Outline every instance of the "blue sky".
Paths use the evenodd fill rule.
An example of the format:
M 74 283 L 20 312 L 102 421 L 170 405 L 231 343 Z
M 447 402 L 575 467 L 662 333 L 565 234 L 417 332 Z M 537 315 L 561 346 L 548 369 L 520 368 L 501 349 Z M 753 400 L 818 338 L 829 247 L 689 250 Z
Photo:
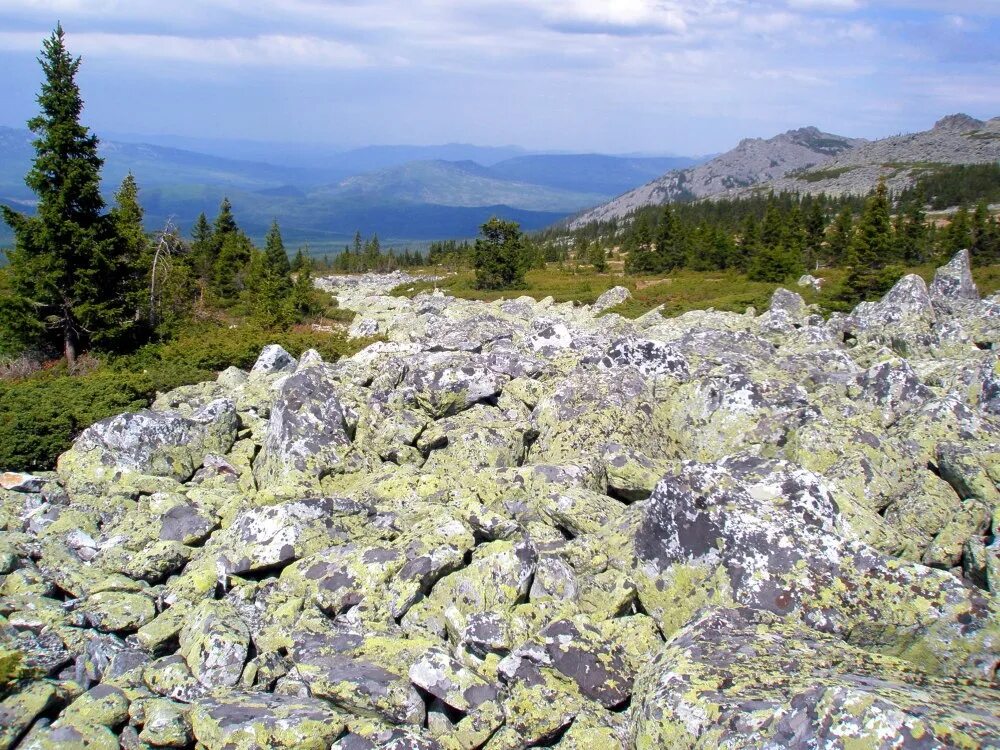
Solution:
M 767 136 L 806 124 L 849 136 L 879 137 L 928 127 L 941 116 L 959 111 L 986 118 L 1000 115 L 1000 0 L 610 0 L 283 0 L 1 0 L 0 5 L 0 125 L 21 126 L 33 114 L 40 73 L 35 59 L 42 39 L 61 19 L 71 52 L 85 57 L 79 80 L 87 105 L 83 120 L 97 131 L 324 143 L 337 145 L 467 143 L 522 146 L 540 150 L 701 154 L 729 149 L 744 136 Z

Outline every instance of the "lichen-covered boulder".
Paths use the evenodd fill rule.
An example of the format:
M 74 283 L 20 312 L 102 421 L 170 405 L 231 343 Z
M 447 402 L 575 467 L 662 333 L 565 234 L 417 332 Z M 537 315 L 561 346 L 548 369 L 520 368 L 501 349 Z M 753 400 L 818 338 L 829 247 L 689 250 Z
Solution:
M 627 288 L 620 286 L 616 286 L 607 290 L 600 295 L 591 307 L 593 313 L 600 313 L 618 305 L 622 304 L 632 298 L 631 292 Z
M 631 711 L 630 745 L 639 750 L 659 748 L 801 749 L 812 748 L 928 748 L 989 747 L 1000 737 L 1000 721 L 995 710 L 996 691 L 985 681 L 959 685 L 915 668 L 909 663 L 851 646 L 836 638 L 757 609 L 711 609 L 679 632 L 638 676 Z
M 224 399 L 211 403 L 188 417 L 170 412 L 143 411 L 119 415 L 96 423 L 83 432 L 69 451 L 60 456 L 58 467 L 60 479 L 70 493 L 100 493 L 119 486 L 128 491 L 133 489 L 128 480 L 132 475 L 163 477 L 179 482 L 189 479 L 202 464 L 207 454 L 225 454 L 234 442 L 237 430 L 237 416 L 233 402 Z
M 394 724 L 422 725 L 426 716 L 425 704 L 408 678 L 409 666 L 433 643 L 417 638 L 403 638 L 363 633 L 357 629 L 332 627 L 324 623 L 321 628 L 297 630 L 292 635 L 291 657 L 297 672 L 312 696 L 325 699 L 348 711 L 375 716 Z
M 239 680 L 250 649 L 250 636 L 248 628 L 231 605 L 224 601 L 209 600 L 199 605 L 190 616 L 179 636 L 179 654 L 185 658 L 192 674 L 201 684 L 210 689 L 233 687 Z
M 690 566 L 700 574 L 703 587 L 714 588 L 719 601 L 729 600 L 761 610 L 795 618 L 822 632 L 839 634 L 865 646 L 907 658 L 934 672 L 990 677 L 1000 654 L 1000 625 L 994 603 L 946 573 L 883 556 L 869 546 L 837 535 L 836 506 L 820 481 L 790 482 L 784 467 L 762 465 L 758 459 L 744 459 L 752 463 L 749 471 L 732 460 L 715 464 L 685 463 L 678 475 L 666 476 L 654 490 L 635 538 L 635 550 L 646 575 L 652 576 L 653 584 L 639 594 L 648 598 L 647 611 L 655 611 L 676 566 Z
M 691 377 L 686 358 L 671 345 L 650 340 L 636 339 L 621 339 L 613 344 L 599 361 L 600 366 L 607 369 L 613 369 L 621 367 L 633 367 L 646 376 L 671 378 L 679 382 L 685 382 Z
M 350 519 L 367 519 L 371 509 L 351 501 L 325 498 L 295 501 L 273 506 L 249 509 L 239 514 L 230 526 L 213 537 L 205 551 L 224 573 L 250 573 L 271 568 L 281 567 L 347 537 L 341 524 Z
M 261 748 L 296 750 L 325 750 L 345 729 L 344 717 L 326 702 L 306 697 L 256 693 L 233 693 L 222 696 L 200 698 L 193 703 L 190 718 L 194 736 L 206 750 L 257 750 Z
M 529 462 L 534 463 L 585 463 L 589 460 L 599 460 L 607 444 L 614 443 L 639 450 L 655 456 L 668 454 L 674 442 L 652 384 L 632 367 L 615 372 L 586 370 L 578 371 L 561 381 L 555 390 L 540 400 L 532 414 L 532 425 L 538 436 L 529 452 Z
M 412 404 L 436 419 L 458 413 L 478 402 L 494 397 L 499 393 L 506 378 L 490 368 L 488 360 L 481 355 L 458 352 L 440 352 L 428 354 L 413 360 L 408 364 L 401 388 L 401 393 L 405 402 Z
M 344 406 L 338 396 L 336 385 L 320 366 L 306 369 L 288 377 L 278 390 L 277 397 L 272 408 L 262 449 L 254 463 L 254 475 L 259 485 L 265 487 L 284 485 L 316 487 L 322 478 L 330 474 L 346 471 L 350 466 L 353 453 Z

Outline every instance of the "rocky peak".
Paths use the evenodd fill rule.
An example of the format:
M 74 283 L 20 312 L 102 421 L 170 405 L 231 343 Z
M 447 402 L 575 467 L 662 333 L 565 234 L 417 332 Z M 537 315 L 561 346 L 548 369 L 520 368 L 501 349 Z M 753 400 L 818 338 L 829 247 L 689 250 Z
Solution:
M 932 130 L 939 131 L 948 131 L 962 133 L 977 130 L 984 126 L 985 122 L 972 117 L 963 113 L 958 113 L 941 118 L 935 124 Z

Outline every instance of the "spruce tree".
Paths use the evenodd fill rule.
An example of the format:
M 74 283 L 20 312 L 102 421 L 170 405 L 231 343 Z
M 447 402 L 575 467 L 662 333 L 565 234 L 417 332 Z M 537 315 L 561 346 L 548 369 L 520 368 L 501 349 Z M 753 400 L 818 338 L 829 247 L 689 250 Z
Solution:
M 480 236 L 476 241 L 474 251 L 474 261 L 476 276 L 476 289 L 503 289 L 523 286 L 525 273 L 527 269 L 524 256 L 524 239 L 519 224 L 493 217 L 480 227 Z
M 668 203 L 663 209 L 656 229 L 655 242 L 655 258 L 653 262 L 653 267 L 648 270 L 671 272 L 684 266 L 687 259 L 687 239 L 679 218 Z
M 216 258 L 216 252 L 212 229 L 203 211 L 198 217 L 192 229 L 191 260 L 194 273 L 199 283 L 201 300 L 204 301 L 204 293 L 211 279 Z
M 854 232 L 854 221 L 852 212 L 850 207 L 845 205 L 835 218 L 830 228 L 827 238 L 827 254 L 831 263 L 837 266 L 846 262 L 849 248 L 851 244 Z
M 279 277 L 287 277 L 291 270 L 290 264 L 277 221 L 273 220 L 265 241 L 265 258 L 270 269 Z
M 138 199 L 139 190 L 133 174 L 129 172 L 114 197 L 114 204 L 109 215 L 112 222 L 117 246 L 114 284 L 119 287 L 128 308 L 135 311 L 135 321 L 140 320 L 139 310 L 146 310 L 149 299 L 149 275 L 152 259 L 150 240 L 143 225 L 144 211 Z M 95 333 L 94 342 L 98 344 L 113 341 L 112 336 L 120 336 L 127 331 L 102 332 Z M 139 334 L 143 332 L 137 328 L 126 333 Z
M 848 250 L 848 261 L 850 271 L 846 280 L 842 297 L 849 302 L 861 301 L 884 291 L 885 281 L 881 272 L 891 257 L 893 242 L 888 192 L 884 181 L 880 181 L 876 190 L 867 200 L 852 241 Z
M 28 217 L 3 206 L 3 219 L 14 231 L 15 247 L 9 256 L 12 292 L 0 312 L 8 324 L 20 332 L 23 344 L 49 349 L 61 349 L 68 363 L 74 366 L 78 351 L 92 342 L 117 340 L 137 324 L 130 276 L 118 242 L 100 194 L 100 173 L 103 163 L 97 152 L 98 140 L 79 120 L 84 105 L 76 80 L 81 61 L 68 53 L 61 24 L 44 43 L 40 61 L 45 77 L 38 99 L 41 112 L 27 123 L 34 135 L 35 159 L 25 181 L 38 197 L 36 215 Z

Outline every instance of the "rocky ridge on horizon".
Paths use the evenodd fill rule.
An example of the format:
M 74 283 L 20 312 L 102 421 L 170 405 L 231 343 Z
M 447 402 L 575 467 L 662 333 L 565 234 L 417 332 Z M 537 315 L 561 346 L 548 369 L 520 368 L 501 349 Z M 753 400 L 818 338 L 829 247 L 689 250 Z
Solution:
M 615 287 L 590 307 L 523 297 L 486 304 L 427 292 L 408 299 L 387 294 L 408 276 L 329 277 L 318 282 L 358 315 L 351 332 L 385 339 L 335 364 L 268 346 L 250 372 L 230 368 L 211 381 L 161 394 L 150 409 L 106 419 L 85 430 L 52 473 L 0 477 L 0 675 L 23 653 L 27 670 L 0 703 L 0 749 L 32 750 L 122 748 L 416 750 L 727 748 L 935 748 L 1000 746 L 997 670 L 1000 659 L 1000 297 L 980 300 L 962 252 L 928 284 L 907 275 L 881 300 L 823 320 L 794 293 L 780 288 L 763 314 L 699 311 L 668 319 L 654 311 L 630 321 L 612 312 L 629 294 Z
M 819 169 L 789 174 L 768 183 L 759 189 L 839 196 L 845 194 L 867 194 L 883 178 L 891 191 L 899 191 L 913 185 L 920 174 L 935 166 L 1000 162 L 1000 116 L 984 121 L 962 114 L 956 114 L 941 119 L 928 131 L 900 135 L 864 143 L 827 161 Z M 745 191 L 732 191 L 723 197 L 732 197 L 749 194 Z
M 941 165 L 978 164 L 1000 161 L 1000 116 L 983 122 L 962 113 L 941 118 L 930 130 L 871 141 L 824 134 L 813 128 L 790 131 L 769 140 L 745 139 L 735 149 L 700 166 L 671 172 L 614 200 L 578 215 L 570 221 L 570 228 L 578 228 L 590 222 L 624 217 L 641 207 L 691 199 L 748 197 L 760 193 L 789 191 L 802 194 L 863 195 L 874 189 L 880 179 L 884 179 L 891 190 L 897 191 L 913 185 L 922 173 Z
M 789 172 L 816 167 L 867 141 L 825 133 L 814 127 L 805 127 L 780 134 L 769 139 L 745 138 L 734 148 L 701 165 L 670 172 L 613 200 L 575 216 L 569 222 L 570 228 L 578 228 L 588 223 L 623 217 L 643 206 L 709 197 L 737 189 L 758 185 L 781 177 Z

